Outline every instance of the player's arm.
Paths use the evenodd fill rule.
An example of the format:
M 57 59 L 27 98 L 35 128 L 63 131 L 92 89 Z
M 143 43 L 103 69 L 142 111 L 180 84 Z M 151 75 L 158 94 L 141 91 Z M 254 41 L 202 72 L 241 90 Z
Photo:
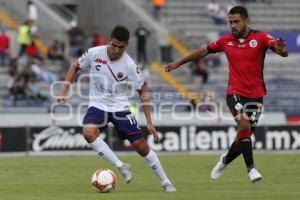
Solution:
M 69 88 L 71 84 L 74 80 L 76 76 L 76 75 L 80 68 L 79 65 L 78 61 L 76 61 L 72 63 L 67 73 L 62 91 L 61 90 L 60 95 L 57 100 L 60 103 L 64 103 L 66 102 L 66 98 Z
M 152 123 L 149 102 L 149 93 L 147 92 L 147 88 L 145 84 L 144 84 L 140 90 L 137 90 L 138 93 L 140 97 L 141 102 L 143 107 L 143 111 L 145 115 L 147 124 L 147 128 L 152 136 L 153 134 L 154 140 L 155 142 L 159 142 L 159 140 L 160 140 L 156 130 Z
M 187 56 L 178 61 L 171 63 L 167 64 L 166 68 L 165 66 L 165 71 L 168 72 L 169 72 L 178 68 L 182 65 L 200 58 L 202 58 L 206 56 L 210 53 L 207 47 L 203 47 L 193 52 Z
M 276 40 L 272 46 L 269 48 L 273 51 L 279 55 L 283 57 L 287 57 L 288 55 L 288 50 L 285 43 L 284 39 L 280 37 L 280 38 Z

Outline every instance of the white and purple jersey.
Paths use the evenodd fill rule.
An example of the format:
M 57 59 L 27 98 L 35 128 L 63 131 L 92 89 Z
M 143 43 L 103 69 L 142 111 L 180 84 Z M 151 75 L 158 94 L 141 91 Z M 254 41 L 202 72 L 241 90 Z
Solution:
M 90 85 L 89 98 L 89 107 L 95 107 L 108 112 L 117 112 L 127 110 L 129 110 L 129 104 L 127 96 L 128 90 L 128 82 L 131 82 L 135 89 L 138 90 L 142 88 L 144 81 L 139 71 L 137 66 L 131 57 L 125 52 L 123 54 L 119 59 L 115 61 L 111 61 L 108 56 L 107 53 L 108 46 L 100 46 L 98 47 L 91 48 L 81 56 L 78 60 L 79 67 L 82 69 L 89 70 Z

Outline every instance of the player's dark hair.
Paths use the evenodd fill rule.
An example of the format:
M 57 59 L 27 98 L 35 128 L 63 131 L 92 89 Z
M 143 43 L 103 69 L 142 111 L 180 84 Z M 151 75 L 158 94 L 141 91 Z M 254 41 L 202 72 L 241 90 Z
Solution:
M 242 6 L 236 6 L 232 8 L 231 8 L 229 12 L 229 14 L 233 15 L 234 14 L 241 14 L 239 15 L 246 18 L 250 17 L 248 15 L 248 12 L 246 8 Z
M 122 41 L 128 43 L 130 35 L 130 34 L 127 28 L 123 26 L 119 25 L 118 25 L 112 30 L 111 35 L 111 39 L 115 38 L 116 39 L 120 41 Z

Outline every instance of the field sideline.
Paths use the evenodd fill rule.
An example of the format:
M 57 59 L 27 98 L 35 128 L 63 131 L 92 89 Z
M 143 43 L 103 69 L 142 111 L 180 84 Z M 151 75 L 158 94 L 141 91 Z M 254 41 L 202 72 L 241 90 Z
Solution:
M 233 164 L 226 169 L 220 180 L 214 181 L 209 179 L 210 171 L 220 156 L 216 155 L 160 155 L 161 160 L 169 177 L 177 187 L 178 192 L 169 194 L 164 193 L 159 183 L 155 178 L 151 171 L 145 164 L 144 160 L 136 156 L 121 156 L 122 160 L 131 164 L 133 169 L 134 179 L 129 185 L 125 184 L 122 178 L 113 166 L 108 164 L 96 156 L 76 156 L 54 157 L 26 157 L 0 158 L 0 200 L 100 200 L 154 200 L 152 199 L 163 200 L 169 199 L 176 200 L 194 200 L 201 199 L 205 200 L 214 199 L 231 200 L 235 199 L 246 200 L 250 199 L 265 200 L 295 200 L 300 198 L 300 154 L 257 154 L 255 157 L 256 164 L 263 176 L 263 182 L 252 184 L 249 180 L 246 174 L 242 158 L 235 160 Z M 102 167 L 106 167 L 111 169 L 116 172 L 118 180 L 117 187 L 113 193 L 107 194 L 98 193 L 93 190 L 90 182 L 91 176 L 95 170 Z

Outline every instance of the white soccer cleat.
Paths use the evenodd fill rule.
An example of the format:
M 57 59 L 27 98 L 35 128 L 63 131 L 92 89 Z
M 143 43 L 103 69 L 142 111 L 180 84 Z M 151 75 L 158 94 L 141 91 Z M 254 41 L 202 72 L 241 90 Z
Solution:
M 130 182 L 132 179 L 133 172 L 132 174 L 131 170 L 131 166 L 129 164 L 125 163 L 120 167 L 118 168 L 120 172 L 124 178 L 126 183 L 130 183 Z
M 170 183 L 167 183 L 163 186 L 164 192 L 176 192 L 177 191 L 174 185 Z
M 215 180 L 219 178 L 221 175 L 224 169 L 226 168 L 226 164 L 223 163 L 223 159 L 226 155 L 227 154 L 222 154 L 219 161 L 218 162 L 212 170 L 211 173 L 211 179 Z
M 251 181 L 252 182 L 254 183 L 260 181 L 262 179 L 262 175 L 254 168 L 252 168 L 248 173 L 248 175 Z

